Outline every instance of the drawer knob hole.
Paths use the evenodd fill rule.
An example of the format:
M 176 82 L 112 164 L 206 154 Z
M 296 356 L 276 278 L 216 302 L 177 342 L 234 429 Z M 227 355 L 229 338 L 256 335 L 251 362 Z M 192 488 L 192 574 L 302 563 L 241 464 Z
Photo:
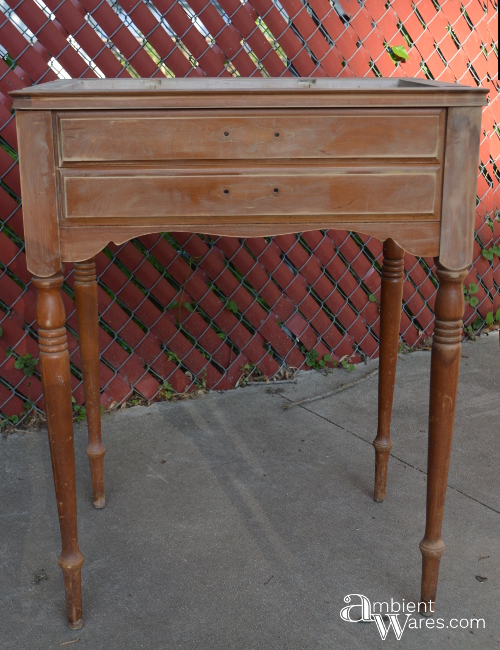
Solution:
M 279 192 L 279 189 L 278 188 L 274 188 L 273 192 L 276 194 L 280 193 Z
M 278 138 L 280 134 L 278 133 L 280 132 L 275 132 L 274 135 L 277 139 Z
M 229 136 L 229 132 L 227 131 L 225 131 L 224 134 L 225 137 L 228 137 Z
M 224 189 L 223 192 L 224 194 L 228 194 L 229 192 L 229 190 L 228 189 Z

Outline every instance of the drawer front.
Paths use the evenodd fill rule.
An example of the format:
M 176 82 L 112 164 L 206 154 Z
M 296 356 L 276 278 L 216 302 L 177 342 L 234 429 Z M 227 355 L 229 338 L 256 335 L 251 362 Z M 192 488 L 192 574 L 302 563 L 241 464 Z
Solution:
M 252 221 L 256 222 L 292 220 L 299 217 L 311 221 L 330 217 L 366 220 L 367 215 L 387 221 L 404 218 L 436 219 L 438 168 L 430 167 L 403 171 L 399 168 L 385 169 L 358 170 L 354 173 L 326 170 L 312 172 L 283 170 L 257 173 L 219 174 L 208 171 L 203 174 L 192 173 L 184 175 L 154 171 L 146 175 L 109 173 L 105 175 L 68 170 L 62 173 L 63 207 L 62 220 L 77 225 L 88 223 L 140 223 L 148 220 L 177 223 L 206 217 L 209 221 L 215 219 L 219 223 Z
M 65 114 L 59 116 L 59 147 L 60 165 L 75 163 L 186 160 L 296 159 L 313 158 L 322 159 L 368 158 L 441 159 L 440 146 L 443 130 L 444 111 L 435 109 L 378 111 L 354 109 L 311 115 L 289 111 L 282 114 L 228 116 L 224 115 L 168 116 L 164 113 L 125 114 L 91 113 L 84 116 Z

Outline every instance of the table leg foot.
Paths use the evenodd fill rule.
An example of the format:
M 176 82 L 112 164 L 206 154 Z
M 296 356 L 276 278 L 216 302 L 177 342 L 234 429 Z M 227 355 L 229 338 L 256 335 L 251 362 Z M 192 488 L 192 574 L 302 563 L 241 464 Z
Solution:
M 74 623 L 69 623 L 69 628 L 73 630 L 77 630 L 82 628 L 83 626 L 83 619 L 80 619 Z
M 374 500 L 379 503 L 385 501 L 388 469 L 388 463 L 391 449 L 393 445 L 392 441 L 378 442 L 374 441 L 373 445 L 375 449 L 375 475 L 374 496 Z
M 457 395 L 461 352 L 462 328 L 462 319 L 464 308 L 463 284 L 467 271 L 448 271 L 438 264 L 437 274 L 439 285 L 435 306 L 435 322 L 431 358 L 428 455 L 426 526 L 424 538 L 420 544 L 422 556 L 422 577 L 420 613 L 426 615 L 434 614 L 434 605 L 436 597 L 440 560 L 445 548 L 441 535 Z
M 93 258 L 87 261 L 75 263 L 75 298 L 77 317 L 79 342 L 81 358 L 89 441 L 86 452 L 89 459 L 91 476 L 94 508 L 100 509 L 105 506 L 104 468 L 104 457 L 106 450 L 101 438 L 100 395 L 99 372 L 99 347 L 98 300 L 95 263 Z
M 62 550 L 59 560 L 64 578 L 69 626 L 80 624 L 82 617 L 81 570 L 84 559 L 78 547 L 75 465 L 69 355 L 65 326 L 65 312 L 60 290 L 63 282 L 63 276 L 61 272 L 47 278 L 32 277 L 37 293 L 36 318 L 38 329 L 41 374 L 54 481 L 61 534 Z
M 421 595 L 419 603 L 419 612 L 424 616 L 430 616 L 434 614 L 434 606 L 436 601 L 436 597 L 439 569 L 441 557 L 445 550 L 445 546 L 441 539 L 432 544 L 423 540 L 420 544 L 420 549 L 422 556 L 422 572 Z
M 104 455 L 106 451 L 104 445 L 94 445 L 90 442 L 86 450 L 89 461 L 91 475 L 93 504 L 96 509 L 101 509 L 105 507 L 104 469 Z
M 78 629 L 83 626 L 82 611 L 81 576 L 81 570 L 84 560 L 83 555 L 79 552 L 70 558 L 61 553 L 59 560 L 59 564 L 63 572 L 67 610 L 69 626 L 72 629 Z
M 389 456 L 393 444 L 390 437 L 390 428 L 398 349 L 403 290 L 404 272 L 404 251 L 391 239 L 385 241 L 383 249 L 384 255 L 381 284 L 380 339 L 379 369 L 378 416 L 378 424 L 377 435 L 373 443 L 375 450 L 375 477 L 374 500 L 381 503 L 385 498 Z

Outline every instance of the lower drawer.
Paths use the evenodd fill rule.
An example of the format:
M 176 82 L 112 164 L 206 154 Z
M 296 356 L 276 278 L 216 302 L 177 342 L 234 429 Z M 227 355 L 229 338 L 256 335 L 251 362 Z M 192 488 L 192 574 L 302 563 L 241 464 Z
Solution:
M 292 220 L 296 217 L 316 219 L 320 216 L 351 219 L 358 214 L 365 222 L 368 215 L 388 220 L 411 218 L 438 219 L 438 166 L 422 168 L 410 167 L 404 169 L 398 168 L 310 171 L 275 171 L 252 173 L 176 173 L 144 170 L 144 175 L 109 172 L 105 174 L 95 172 L 66 170 L 62 173 L 61 184 L 63 195 L 61 219 L 79 225 L 91 222 L 106 224 L 117 223 L 130 225 L 156 219 L 179 223 L 197 217 L 211 217 L 221 222 L 233 222 L 242 220 L 267 221 Z

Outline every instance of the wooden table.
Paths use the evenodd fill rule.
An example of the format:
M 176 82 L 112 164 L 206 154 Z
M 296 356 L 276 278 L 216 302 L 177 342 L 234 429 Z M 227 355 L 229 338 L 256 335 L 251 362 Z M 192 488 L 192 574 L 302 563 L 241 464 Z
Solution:
M 78 546 L 70 371 L 61 288 L 63 261 L 75 262 L 75 294 L 89 436 L 88 449 L 95 508 L 105 507 L 102 445 L 100 423 L 97 289 L 94 256 L 112 240 L 118 245 L 136 236 L 159 231 L 187 231 L 239 237 L 266 236 L 329 228 L 351 229 L 383 240 L 378 430 L 375 440 L 375 501 L 384 500 L 390 447 L 390 426 L 402 301 L 404 252 L 437 258 L 438 287 L 431 365 L 426 529 L 420 548 L 423 560 L 420 613 L 433 613 L 440 559 L 444 549 L 441 532 L 459 373 L 464 302 L 462 285 L 472 258 L 481 115 L 487 90 L 427 81 L 402 79 L 201 79 L 123 80 L 73 80 L 53 82 L 13 92 L 18 135 L 27 265 L 37 291 L 37 319 L 42 380 L 62 542 L 59 563 L 63 571 L 69 624 L 73 630 L 82 626 L 81 569 L 84 560 Z

